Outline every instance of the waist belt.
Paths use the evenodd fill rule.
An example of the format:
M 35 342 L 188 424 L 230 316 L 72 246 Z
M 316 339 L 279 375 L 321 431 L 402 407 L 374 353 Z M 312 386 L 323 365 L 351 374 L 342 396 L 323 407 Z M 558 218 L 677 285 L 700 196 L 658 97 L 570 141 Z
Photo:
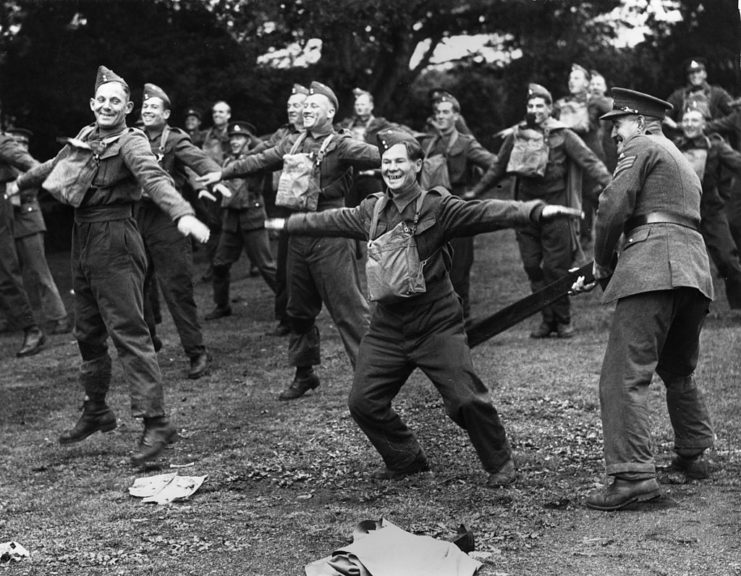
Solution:
M 85 223 L 102 222 L 114 220 L 121 220 L 133 217 L 133 204 L 109 204 L 111 205 L 89 206 L 75 208 L 75 223 Z
M 634 216 L 627 220 L 624 227 L 624 232 L 626 235 L 633 231 L 637 227 L 648 224 L 673 224 L 688 228 L 699 232 L 699 220 L 691 218 L 681 215 L 668 212 L 657 211 L 642 215 Z

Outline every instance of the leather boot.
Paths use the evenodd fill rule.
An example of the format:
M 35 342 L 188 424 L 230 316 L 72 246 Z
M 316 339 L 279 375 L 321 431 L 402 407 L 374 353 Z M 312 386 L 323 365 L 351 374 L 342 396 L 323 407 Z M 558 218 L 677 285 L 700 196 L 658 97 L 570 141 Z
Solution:
M 23 343 L 21 347 L 16 354 L 17 357 L 24 357 L 33 355 L 40 352 L 43 346 L 46 341 L 46 337 L 42 330 L 37 326 L 33 326 L 25 329 L 25 333 Z
M 74 427 L 63 432 L 59 437 L 59 443 L 63 445 L 79 442 L 98 431 L 107 432 L 116 428 L 117 425 L 115 413 L 103 402 L 98 401 L 86 400 L 83 407 L 83 413 Z
M 168 444 L 172 444 L 179 438 L 176 429 L 171 425 L 166 417 L 144 418 L 144 430 L 135 453 L 131 458 L 132 464 L 139 466 L 156 457 L 161 453 Z
M 284 391 L 279 394 L 278 399 L 281 400 L 290 400 L 298 398 L 302 396 L 307 392 L 318 387 L 320 382 L 318 377 L 312 370 L 305 375 L 300 376 L 297 374 L 292 382 Z

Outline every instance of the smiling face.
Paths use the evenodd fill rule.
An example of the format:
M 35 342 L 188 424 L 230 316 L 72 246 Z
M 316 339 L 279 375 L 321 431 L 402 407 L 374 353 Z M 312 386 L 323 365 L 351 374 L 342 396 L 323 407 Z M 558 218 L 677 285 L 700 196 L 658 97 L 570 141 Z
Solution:
M 170 111 L 165 105 L 161 98 L 157 97 L 151 97 L 142 103 L 141 118 L 145 128 L 157 129 L 162 127 L 166 124 L 167 120 L 170 116 Z
M 304 127 L 308 130 L 320 130 L 330 124 L 335 115 L 335 111 L 334 107 L 328 98 L 322 94 L 312 94 L 307 97 L 304 105 L 303 114 Z
M 243 150 L 247 150 L 249 139 L 247 135 L 241 134 L 234 134 L 229 137 L 229 144 L 231 152 L 234 156 L 239 155 Z
M 133 104 L 129 99 L 129 95 L 122 84 L 115 82 L 109 82 L 100 85 L 95 93 L 95 97 L 90 99 L 90 107 L 95 116 L 96 122 L 100 128 L 107 129 L 115 128 L 125 124 L 125 117 L 133 110 Z
M 705 69 L 701 67 L 697 67 L 699 68 L 694 68 L 688 71 L 687 75 L 689 83 L 693 86 L 701 86 L 707 79 L 707 73 Z
M 634 136 L 643 132 L 644 123 L 641 116 L 633 114 L 627 114 L 613 119 L 613 126 L 611 135 L 617 146 L 617 150 L 618 154 L 622 153 L 625 143 Z
M 532 118 L 532 122 L 535 126 L 539 126 L 551 115 L 551 107 L 544 98 L 537 96 L 535 97 L 531 97 L 527 102 L 527 106 L 526 110 L 528 117 Z
M 201 125 L 201 121 L 199 117 L 195 115 L 191 114 L 186 117 L 184 122 L 186 130 L 191 132 L 199 129 Z
M 439 101 L 434 106 L 434 120 L 440 131 L 443 134 L 450 132 L 455 128 L 455 124 L 459 117 L 459 113 L 456 111 L 453 103 L 449 101 Z
M 691 139 L 702 135 L 705 127 L 705 118 L 699 111 L 689 110 L 683 114 L 681 122 L 681 127 L 685 137 Z
M 304 105 L 307 97 L 305 94 L 297 93 L 290 96 L 287 102 L 287 112 L 288 122 L 295 127 L 299 129 L 303 126 L 303 113 Z
M 400 143 L 394 145 L 384 152 L 381 159 L 381 173 L 386 186 L 393 192 L 400 192 L 408 189 L 415 184 L 417 175 L 421 169 L 422 163 L 422 159 L 410 160 L 406 145 Z
M 218 128 L 225 127 L 228 123 L 231 117 L 231 110 L 228 104 L 224 102 L 217 102 L 212 109 L 212 115 L 213 125 Z

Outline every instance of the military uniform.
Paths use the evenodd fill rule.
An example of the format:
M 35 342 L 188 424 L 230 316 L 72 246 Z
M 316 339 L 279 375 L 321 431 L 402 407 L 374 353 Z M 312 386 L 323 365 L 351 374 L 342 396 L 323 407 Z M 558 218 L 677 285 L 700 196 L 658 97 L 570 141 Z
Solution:
M 391 402 L 414 369 L 418 367 L 428 376 L 443 398 L 446 411 L 450 418 L 467 432 L 485 470 L 496 474 L 512 457 L 504 430 L 487 388 L 475 373 L 465 332 L 462 308 L 451 282 L 451 239 L 505 228 L 538 220 L 543 203 L 539 201 L 524 203 L 497 200 L 467 201 L 434 188 L 427 195 L 421 208 L 415 235 L 420 260 L 426 260 L 423 271 L 427 291 L 391 304 L 377 302 L 368 332 L 361 344 L 349 402 L 352 416 L 379 452 L 389 470 L 406 470 L 425 457 L 415 436 L 391 407 Z M 286 222 L 286 229 L 291 233 L 346 237 L 368 240 L 375 206 L 386 193 L 387 202 L 379 216 L 375 238 L 391 230 L 402 221 L 412 222 L 421 190 L 416 183 L 412 189 L 396 195 L 387 192 L 374 194 L 357 207 L 312 214 L 295 214 Z
M 700 150 L 705 159 L 701 174 L 702 182 L 701 213 L 701 231 L 709 253 L 724 281 L 726 297 L 731 308 L 736 309 L 741 308 L 741 263 L 738 250 L 731 231 L 725 209 L 725 202 L 719 191 L 719 182 L 723 176 L 724 169 L 741 177 L 741 154 L 735 150 L 717 134 L 711 133 L 709 135 L 691 139 L 683 137 L 677 139 L 675 143 L 682 152 L 693 156 Z
M 192 249 L 190 240 L 182 235 L 169 215 L 157 205 L 151 197 L 144 196 L 137 208 L 136 218 L 153 272 L 157 279 L 156 284 L 150 280 L 145 284 L 146 294 L 159 287 L 172 317 L 185 353 L 192 362 L 206 353 L 194 298 Z M 166 125 L 157 129 L 145 129 L 151 150 L 158 158 L 163 169 L 172 176 L 176 189 L 181 190 L 187 185 L 188 177 L 186 167 L 200 175 L 218 169 L 218 165 L 192 143 L 188 135 L 182 130 Z M 153 314 L 147 313 L 147 322 L 153 335 L 156 329 Z M 145 92 L 145 100 L 152 95 Z
M 266 213 L 261 189 L 263 182 L 262 175 L 238 178 L 226 181 L 233 195 L 222 199 L 222 230 L 214 260 L 214 301 L 218 309 L 225 309 L 229 307 L 230 268 L 239 258 L 244 248 L 253 265 L 257 267 L 262 277 L 273 292 L 277 291 L 276 278 L 276 266 L 270 248 L 269 240 L 265 226 Z M 224 168 L 248 155 L 250 151 L 245 151 L 236 157 L 228 157 L 224 164 Z M 229 132 L 238 131 L 239 124 L 235 123 Z
M 603 164 L 575 133 L 550 117 L 545 121 L 544 126 L 548 141 L 548 157 L 544 177 L 516 176 L 514 183 L 514 199 L 525 201 L 538 199 L 550 204 L 571 205 L 569 190 L 576 178 L 573 169 L 581 168 L 603 187 L 610 181 L 610 176 Z M 566 275 L 572 266 L 577 245 L 574 231 L 570 223 L 564 220 L 555 220 L 542 223 L 532 223 L 517 230 L 517 239 L 524 267 L 534 292 Z M 472 191 L 476 196 L 507 176 L 507 169 L 514 146 L 515 136 L 510 133 L 503 143 L 495 162 Z M 560 326 L 567 326 L 571 323 L 570 303 L 567 295 L 542 310 L 543 324 L 551 331 Z
M 25 330 L 36 327 L 31 305 L 24 284 L 14 240 L 14 212 L 10 199 L 0 197 L 0 298 L 4 304 L 11 323 Z M 19 171 L 26 171 L 37 165 L 37 161 L 18 145 L 12 137 L 0 133 L 0 193 L 4 194 L 6 183 L 15 179 Z
M 598 279 L 611 273 L 616 252 L 618 260 L 604 293 L 604 302 L 617 301 L 600 377 L 599 387 L 607 474 L 617 477 L 612 487 L 603 496 L 591 495 L 587 504 L 601 509 L 614 509 L 634 499 L 648 499 L 656 495 L 655 470 L 647 409 L 648 388 L 655 371 L 666 385 L 666 400 L 673 430 L 675 451 L 682 457 L 694 458 L 713 443 L 713 434 L 707 409 L 692 376 L 698 360 L 700 332 L 713 292 L 707 253 L 699 230 L 701 183 L 693 168 L 676 146 L 662 135 L 659 120 L 668 104 L 655 98 L 628 90 L 613 88 L 614 110 L 605 117 L 634 113 L 657 118 L 644 134 L 638 133 L 626 139 L 611 183 L 602 193 L 596 220 L 595 265 Z
M 148 328 L 143 316 L 143 285 L 147 262 L 144 245 L 133 214 L 134 203 L 141 199 L 142 189 L 174 220 L 194 212 L 177 192 L 170 177 L 159 165 L 143 132 L 122 126 L 120 138 L 107 146 L 101 154 L 96 176 L 80 207 L 75 209 L 72 252 L 73 284 L 75 292 L 75 333 L 83 360 L 81 379 L 88 397 L 92 399 L 104 399 L 110 386 L 111 365 L 106 342 L 109 335 L 116 347 L 130 392 L 133 417 L 155 418 L 164 416 L 164 397 L 161 374 Z M 21 190 L 40 186 L 56 164 L 56 157 L 18 177 L 18 183 Z M 89 142 L 113 136 L 96 128 L 84 138 Z
M 450 180 L 452 194 L 459 197 L 463 195 L 471 179 L 472 170 L 476 166 L 486 170 L 496 161 L 496 156 L 485 149 L 476 139 L 473 135 L 460 132 L 455 127 L 452 132 L 442 135 L 430 135 L 422 139 L 421 145 L 427 156 L 444 155 L 447 160 L 448 175 Z M 460 237 L 452 239 L 453 257 L 451 273 L 451 279 L 456 293 L 461 297 L 464 315 L 468 320 L 470 313 L 470 273 L 474 259 L 474 245 L 472 237 Z M 448 148 L 452 138 L 455 138 L 452 147 Z
M 20 195 L 20 206 L 13 206 L 15 243 L 23 274 L 30 278 L 29 290 L 35 291 L 41 306 L 44 319 L 48 322 L 52 322 L 58 331 L 70 331 L 67 312 L 55 281 L 49 268 L 45 253 L 44 242 L 44 235 L 46 228 L 42 212 L 38 200 L 38 189 L 23 191 Z
M 368 305 L 361 291 L 354 241 L 342 238 L 311 238 L 297 236 L 289 238 L 287 262 L 288 292 L 287 313 L 292 330 L 289 345 L 289 363 L 298 367 L 320 364 L 320 350 L 319 333 L 314 323 L 324 303 L 336 325 L 351 363 L 355 365 L 360 341 L 368 326 Z M 352 181 L 352 168 L 369 169 L 379 166 L 380 160 L 377 148 L 332 131 L 333 136 L 319 169 L 320 192 L 317 211 L 323 211 L 344 206 L 346 193 Z M 281 168 L 284 155 L 289 153 L 295 141 L 294 137 L 288 135 L 271 148 L 260 153 L 246 156 L 228 165 L 223 171 L 223 179 L 229 179 L 267 169 L 274 170 Z M 317 135 L 308 132 L 298 151 L 316 155 L 330 132 Z

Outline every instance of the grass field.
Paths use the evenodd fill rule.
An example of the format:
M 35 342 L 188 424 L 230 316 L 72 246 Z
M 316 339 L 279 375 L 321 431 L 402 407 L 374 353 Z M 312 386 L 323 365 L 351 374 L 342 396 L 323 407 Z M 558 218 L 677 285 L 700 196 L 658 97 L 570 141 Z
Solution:
M 287 341 L 264 335 L 273 326 L 271 294 L 260 278 L 249 278 L 243 261 L 234 272 L 233 316 L 204 324 L 206 341 L 216 360 L 212 374 L 196 382 L 185 379 L 187 364 L 167 311 L 160 330 L 166 345 L 159 355 L 165 378 L 169 411 L 182 437 L 152 469 L 133 470 L 128 459 L 140 433 L 140 423 L 130 419 L 127 394 L 116 363 L 110 403 L 119 417 L 119 429 L 70 447 L 60 447 L 55 438 L 78 417 L 82 394 L 77 384 L 78 352 L 71 336 L 54 336 L 43 353 L 28 359 L 14 359 L 20 335 L 0 335 L 0 542 L 14 539 L 30 550 L 32 558 L 15 565 L 0 564 L 0 572 L 16 575 L 301 575 L 305 565 L 347 542 L 357 521 L 384 517 L 410 532 L 451 540 L 461 522 L 474 532 L 477 550 L 488 553 L 480 573 L 485 576 L 576 575 L 741 575 L 741 357 L 739 353 L 740 319 L 728 313 L 721 287 L 702 337 L 703 349 L 697 375 L 711 408 L 717 436 L 712 480 L 690 483 L 667 470 L 673 441 L 659 379 L 651 388 L 652 425 L 664 496 L 657 502 L 620 513 L 600 513 L 584 508 L 584 495 L 604 482 L 597 382 L 612 308 L 600 304 L 597 291 L 574 299 L 575 339 L 534 341 L 527 337 L 538 318 L 533 318 L 475 349 L 474 359 L 510 434 L 521 479 L 511 488 L 490 491 L 466 435 L 446 418 L 439 395 L 424 377 L 416 372 L 397 398 L 396 407 L 417 433 L 432 462 L 433 473 L 387 484 L 368 480 L 381 460 L 350 418 L 344 401 L 352 378 L 349 364 L 327 313 L 319 318 L 324 347 L 320 389 L 295 402 L 281 403 L 275 398 L 293 375 L 285 363 Z M 529 292 L 511 231 L 477 237 L 473 284 L 473 315 L 491 312 Z M 144 504 L 127 494 L 135 477 L 170 471 L 169 464 L 190 465 L 179 473 L 209 476 L 191 500 L 166 506 Z M 199 283 L 196 296 L 202 313 L 211 308 L 210 287 Z M 64 253 L 53 256 L 55 269 L 65 271 Z M 62 276 L 59 283 L 67 295 L 70 280 Z

